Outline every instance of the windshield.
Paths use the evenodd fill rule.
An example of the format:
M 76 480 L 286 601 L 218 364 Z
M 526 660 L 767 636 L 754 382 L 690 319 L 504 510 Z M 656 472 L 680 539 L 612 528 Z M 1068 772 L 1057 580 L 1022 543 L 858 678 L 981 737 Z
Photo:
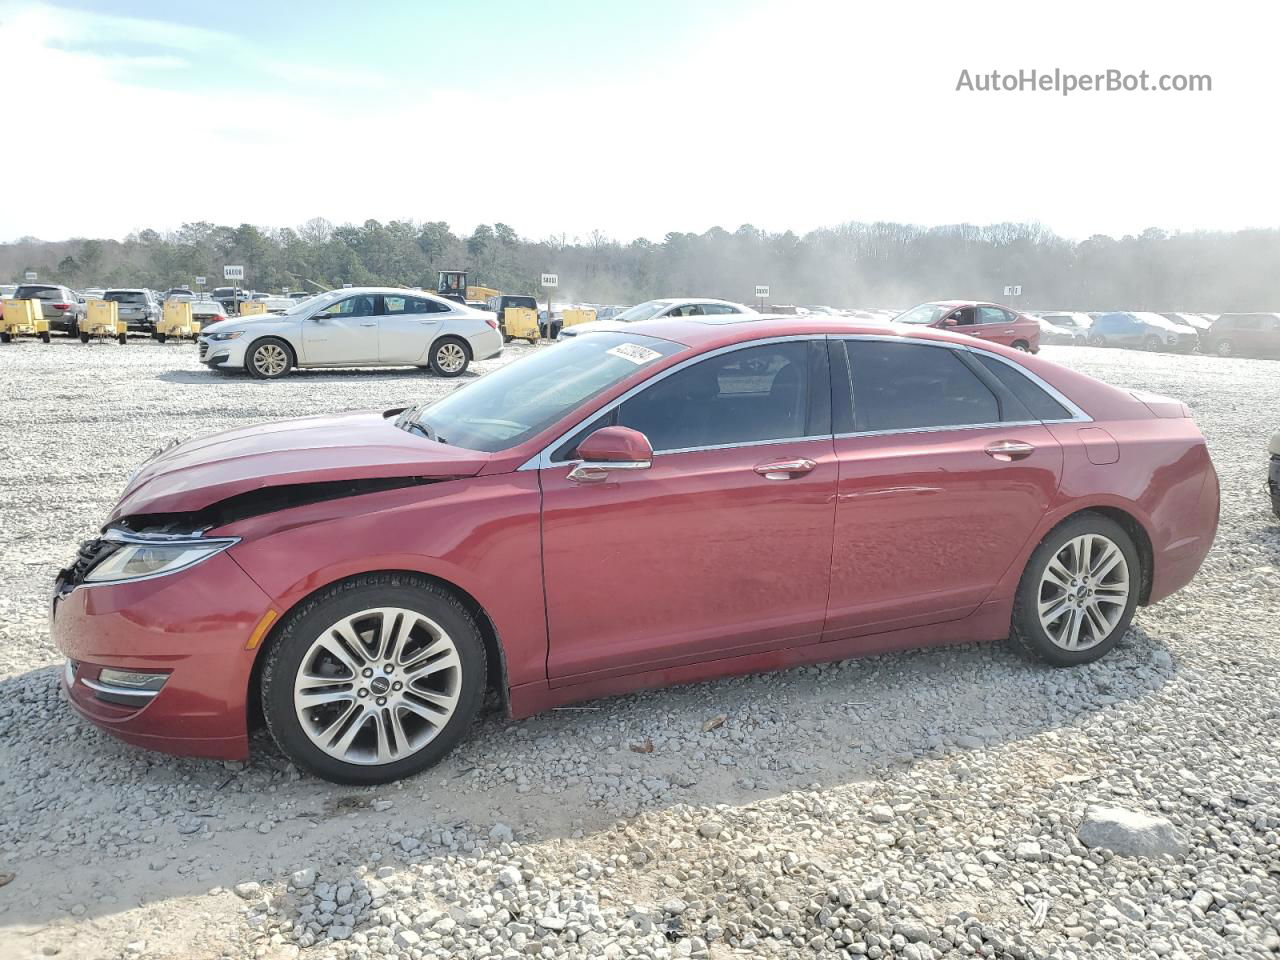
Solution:
M 616 314 L 611 319 L 618 322 L 630 323 L 649 319 L 670 305 L 670 301 L 652 300 L 631 307 L 626 310 Z
M 295 302 L 287 309 L 283 311 L 282 316 L 308 314 L 319 307 L 322 303 L 327 304 L 340 297 L 345 291 L 339 290 L 315 295 Z
M 916 306 L 894 318 L 894 322 L 903 323 L 927 325 L 935 322 L 953 308 L 941 305 L 927 303 Z
M 410 409 L 403 418 L 422 426 L 434 440 L 487 453 L 510 449 L 563 418 L 585 402 L 652 363 L 685 349 L 683 345 L 650 337 L 616 332 L 601 332 L 562 341 L 505 366 L 423 408 Z

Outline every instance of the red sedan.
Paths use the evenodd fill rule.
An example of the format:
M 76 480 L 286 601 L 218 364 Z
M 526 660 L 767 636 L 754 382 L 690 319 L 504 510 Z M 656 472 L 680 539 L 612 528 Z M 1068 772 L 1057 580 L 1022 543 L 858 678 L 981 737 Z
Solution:
M 941 331 L 740 315 L 656 321 L 584 335 L 536 352 L 426 406 L 279 422 L 189 441 L 155 456 L 134 475 L 98 538 L 56 580 L 52 634 L 68 659 L 63 681 L 77 711 L 128 742 L 172 752 L 235 759 L 247 757 L 249 720 L 258 704 L 280 748 L 299 765 L 334 781 L 371 784 L 409 775 L 437 761 L 466 734 L 487 688 L 495 689 L 513 717 L 604 694 L 912 647 L 1010 637 L 1048 664 L 1075 665 L 1099 658 L 1123 636 L 1137 605 L 1159 601 L 1190 582 L 1210 547 L 1218 519 L 1218 483 L 1203 439 L 1183 403 L 1115 388 L 1023 353 Z
M 984 302 L 951 300 L 920 304 L 894 318 L 894 322 L 918 325 L 950 330 L 1031 353 L 1039 353 L 1041 329 L 1038 321 L 1009 307 Z

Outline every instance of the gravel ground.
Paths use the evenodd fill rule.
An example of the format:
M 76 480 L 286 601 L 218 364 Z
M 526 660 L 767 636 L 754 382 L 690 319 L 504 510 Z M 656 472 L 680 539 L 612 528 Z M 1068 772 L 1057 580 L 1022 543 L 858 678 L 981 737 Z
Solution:
M 467 744 L 437 768 L 401 785 L 345 789 L 302 777 L 261 737 L 248 766 L 179 760 L 119 745 L 73 716 L 56 694 L 57 655 L 47 639 L 45 600 L 53 575 L 105 515 L 131 469 L 165 440 L 288 415 L 405 403 L 454 386 L 407 370 L 305 374 L 269 384 L 205 373 L 190 346 L 53 344 L 0 347 L 0 376 L 8 409 L 0 463 L 0 957 L 538 958 L 709 957 L 1274 957 L 1280 949 L 1280 602 L 1280 533 L 1262 490 L 1266 436 L 1280 425 L 1280 364 L 1048 347 L 1047 356 L 1115 383 L 1177 396 L 1193 406 L 1222 478 L 1223 513 L 1218 541 L 1199 577 L 1185 592 L 1138 614 L 1128 638 L 1100 664 L 1059 671 L 1032 665 L 996 644 L 912 652 L 599 701 L 515 723 L 486 715 Z M 518 346 L 477 373 L 531 349 Z

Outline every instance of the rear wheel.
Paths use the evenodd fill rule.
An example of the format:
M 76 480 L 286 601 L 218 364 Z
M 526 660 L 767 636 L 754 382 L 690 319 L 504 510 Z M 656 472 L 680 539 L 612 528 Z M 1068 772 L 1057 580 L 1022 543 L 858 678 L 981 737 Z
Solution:
M 1230 357 L 1235 355 L 1236 349 L 1232 340 L 1224 338 L 1217 341 L 1215 345 L 1215 353 L 1221 357 Z
M 1100 334 L 1092 334 L 1087 338 L 1087 343 L 1092 346 L 1098 347 L 1102 347 L 1106 346 L 1106 338 Z
M 250 348 L 245 360 L 245 367 L 251 375 L 260 379 L 277 379 L 286 375 L 293 364 L 293 357 L 290 347 L 282 340 L 271 336 L 257 341 Z
M 432 372 L 438 376 L 450 378 L 459 376 L 465 372 L 470 362 L 470 352 L 463 340 L 453 337 L 446 337 L 436 342 L 431 348 L 430 365 Z
M 1020 340 L 1014 342 L 1012 345 L 1013 348 L 1023 352 L 1030 352 L 1030 345 L 1025 341 Z
M 127 344 L 127 333 L 119 333 L 117 336 L 118 343 L 121 345 Z
M 158 342 L 164 344 L 166 340 L 167 335 L 163 333 L 155 332 L 152 337 Z
M 1087 513 L 1069 520 L 1052 531 L 1032 554 L 1019 584 L 1011 625 L 1011 639 L 1026 652 L 1054 666 L 1069 666 L 1090 662 L 1104 656 L 1127 630 L 1135 609 L 1142 578 L 1140 560 L 1131 537 L 1120 525 L 1102 515 Z
M 12 338 L 11 334 L 4 332 L 0 334 L 0 344 L 6 344 L 11 342 Z
M 47 344 L 51 342 L 51 337 L 49 332 L 45 331 L 40 334 L 40 339 L 43 343 Z
M 1150 352 L 1156 352 L 1160 350 L 1162 344 L 1158 336 L 1150 335 L 1143 339 L 1143 348 Z
M 484 645 L 474 619 L 451 593 L 431 580 L 411 574 L 380 573 L 362 576 L 328 588 L 290 615 L 266 655 L 262 676 L 262 705 L 268 728 L 283 752 L 298 765 L 327 780 L 353 784 L 384 783 L 415 774 L 443 758 L 465 736 L 481 704 L 487 671 Z

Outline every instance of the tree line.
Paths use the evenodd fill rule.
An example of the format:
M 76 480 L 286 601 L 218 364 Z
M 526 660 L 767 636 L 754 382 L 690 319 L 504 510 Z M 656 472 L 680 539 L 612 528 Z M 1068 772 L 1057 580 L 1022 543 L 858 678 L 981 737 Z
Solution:
M 718 227 L 699 233 L 670 232 L 661 240 L 618 241 L 597 231 L 586 237 L 524 238 L 507 224 L 480 225 L 467 235 L 457 235 L 444 222 L 403 220 L 337 225 L 316 217 L 295 229 L 189 223 L 170 233 L 146 229 L 119 240 L 86 238 L 47 243 L 31 237 L 0 246 L 0 281 L 20 282 L 26 271 L 36 271 L 40 280 L 73 286 L 142 286 L 162 289 L 207 276 L 211 285 L 220 285 L 224 264 L 244 264 L 248 288 L 320 290 L 343 285 L 386 284 L 434 289 L 439 269 L 467 269 L 470 282 L 512 293 L 535 293 L 541 272 L 559 273 L 557 300 L 627 304 L 659 296 L 702 295 L 751 302 L 756 284 L 770 285 L 772 302 L 850 307 L 905 307 L 924 300 L 956 298 L 1004 301 L 1025 308 L 1101 310 L 1207 311 L 1280 310 L 1280 229 L 1172 233 L 1154 228 L 1117 239 L 1099 234 L 1074 243 L 1035 223 L 923 227 L 891 223 L 849 223 L 804 233 L 770 233 L 746 224 L 731 232 Z M 1021 297 L 1004 297 L 1004 287 L 1021 285 Z

